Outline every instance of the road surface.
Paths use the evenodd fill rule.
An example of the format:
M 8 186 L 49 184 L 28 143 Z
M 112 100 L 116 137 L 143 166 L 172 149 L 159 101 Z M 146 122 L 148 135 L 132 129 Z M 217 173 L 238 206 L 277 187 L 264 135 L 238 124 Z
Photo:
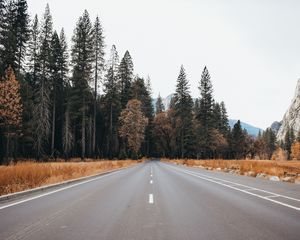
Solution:
M 167 164 L 157 161 L 152 161 L 97 178 L 91 181 L 46 193 L 40 193 L 10 202 L 0 203 L 0 239 L 61 240 L 119 240 L 145 240 L 150 239 L 189 240 L 238 240 L 256 239 L 281 240 L 300 239 L 300 185 L 270 181 L 254 178 Z

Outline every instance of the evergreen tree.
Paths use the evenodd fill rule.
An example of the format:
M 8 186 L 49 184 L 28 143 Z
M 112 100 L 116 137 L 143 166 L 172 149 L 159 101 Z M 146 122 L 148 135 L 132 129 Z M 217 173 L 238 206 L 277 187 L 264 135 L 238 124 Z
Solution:
M 32 88 L 36 88 L 38 83 L 39 75 L 40 71 L 39 52 L 40 43 L 39 30 L 39 24 L 38 17 L 36 14 L 35 17 L 33 21 L 31 26 L 30 33 L 29 41 L 27 51 L 27 72 L 28 72 L 30 76 L 29 81 Z
M 92 26 L 88 12 L 85 9 L 83 16 L 80 17 L 76 27 L 74 33 L 72 40 L 73 44 L 72 49 L 72 59 L 71 61 L 73 66 L 72 81 L 73 90 L 72 99 L 75 112 L 72 113 L 76 116 L 79 109 L 80 116 L 77 116 L 77 120 L 78 124 L 81 128 L 81 158 L 84 159 L 86 155 L 86 129 L 87 125 L 86 123 L 87 115 L 89 108 L 89 104 L 91 101 L 91 91 L 89 85 L 92 79 L 93 61 L 94 57 L 93 38 Z
M 51 149 L 51 154 L 55 154 L 53 155 L 56 156 L 56 152 L 62 150 L 62 127 L 63 123 L 62 121 L 64 98 L 63 92 L 64 88 L 64 83 L 62 78 L 61 69 L 61 64 L 62 60 L 61 59 L 63 55 L 59 37 L 56 31 L 53 34 L 50 47 L 51 48 L 50 57 L 50 69 L 51 91 L 52 114 Z
M 175 116 L 177 120 L 177 131 L 176 135 L 178 150 L 178 156 L 182 158 L 186 157 L 191 156 L 194 149 L 194 138 L 192 126 L 192 120 L 193 116 L 192 115 L 193 101 L 190 94 L 189 86 L 183 66 L 181 66 L 180 72 L 177 81 L 176 92 L 174 96 L 174 106 Z
M 156 103 L 156 114 L 158 114 L 165 111 L 165 109 L 164 105 L 162 101 L 162 99 L 159 93 Z
M 227 137 L 229 133 L 230 129 L 228 117 L 227 111 L 225 105 L 226 104 L 222 101 L 220 104 L 221 112 L 221 124 L 220 129 L 219 129 L 221 133 L 222 133 L 224 137 Z
M 211 82 L 209 73 L 207 67 L 205 67 L 202 73 L 199 89 L 200 90 L 199 111 L 196 117 L 199 122 L 200 126 L 198 135 L 200 136 L 198 151 L 202 152 L 203 157 L 208 158 L 206 157 L 212 158 L 212 153 L 210 147 L 213 141 L 211 132 L 214 127 L 214 122 L 213 118 L 214 116 L 214 112 L 213 106 L 214 108 L 213 90 Z M 220 112 L 219 110 L 218 108 L 218 112 Z M 220 113 L 217 114 L 220 115 Z M 217 117 L 220 118 L 220 116 Z
M 232 157 L 235 159 L 238 159 L 245 158 L 245 152 L 246 152 L 245 148 L 246 142 L 245 133 L 242 129 L 241 124 L 239 119 L 236 124 L 234 126 L 232 130 L 231 135 L 230 144 Z
M 46 149 L 48 144 L 51 127 L 50 99 L 51 77 L 51 67 L 50 69 L 51 61 L 50 63 L 51 55 L 52 26 L 52 17 L 50 13 L 50 9 L 48 4 L 47 4 L 43 18 L 43 22 L 41 28 L 39 37 L 40 45 L 38 58 L 40 71 L 38 75 L 38 85 L 36 89 L 35 96 L 35 108 L 34 112 L 35 134 L 35 146 L 38 160 L 43 154 L 47 153 Z
M 16 4 L 16 17 L 15 28 L 14 26 L 16 33 L 16 53 L 17 61 L 16 65 L 17 75 L 19 79 L 20 77 L 20 71 L 23 67 L 22 64 L 25 58 L 26 50 L 26 44 L 29 38 L 29 22 L 30 22 L 29 18 L 27 2 L 26 0 L 17 0 L 15 4 Z
M 16 33 L 16 19 L 17 11 L 16 6 L 14 1 L 10 0 L 9 1 L 2 3 L 2 13 L 0 25 L 0 47 L 0 57 L 1 61 L 0 72 L 0 76 L 4 76 L 4 73 L 6 69 L 10 66 L 14 69 L 16 69 L 17 56 L 16 55 L 17 50 Z
M 93 137 L 92 148 L 93 154 L 95 154 L 96 146 L 96 114 L 97 105 L 96 107 L 97 101 L 97 97 L 98 81 L 98 77 L 101 73 L 103 69 L 104 65 L 104 39 L 102 27 L 100 23 L 98 16 L 94 24 L 93 33 L 93 41 L 95 58 L 94 59 L 94 65 L 95 71 L 94 69 L 95 74 L 94 87 L 94 99 L 93 120 Z
M 119 147 L 118 130 L 118 120 L 120 115 L 121 109 L 120 97 L 118 75 L 117 77 L 118 71 L 118 62 L 119 64 L 118 54 L 115 46 L 113 45 L 111 49 L 110 58 L 108 62 L 107 69 L 108 69 L 104 79 L 104 85 L 103 110 L 105 118 L 105 142 L 106 156 L 112 158 L 118 156 Z
M 144 141 L 142 145 L 142 154 L 145 155 L 149 156 L 150 154 L 153 150 L 152 146 L 154 145 L 153 141 L 153 127 L 154 113 L 154 109 L 152 103 L 151 92 L 149 87 L 150 83 L 149 81 L 145 82 L 143 78 L 138 77 L 137 76 L 132 84 L 132 93 L 133 97 L 141 102 L 141 105 L 142 111 L 144 115 L 148 120 L 148 124 L 145 131 L 145 136 Z
M 133 64 L 132 59 L 129 52 L 127 51 L 126 50 L 125 54 L 120 63 L 119 70 L 119 74 L 121 89 L 121 101 L 122 109 L 124 109 L 126 107 L 127 103 L 132 97 L 131 86 L 133 78 Z

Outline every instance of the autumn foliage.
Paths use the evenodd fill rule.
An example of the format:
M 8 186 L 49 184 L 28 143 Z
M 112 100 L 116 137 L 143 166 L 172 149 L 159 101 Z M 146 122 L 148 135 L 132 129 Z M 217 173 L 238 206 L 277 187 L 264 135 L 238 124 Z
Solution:
M 12 68 L 8 67 L 6 71 L 6 78 L 2 81 L 0 81 L 0 124 L 5 126 L 6 128 L 11 127 L 17 127 L 21 124 L 22 116 L 22 106 L 20 92 L 20 85 L 18 81 L 16 80 L 14 72 Z
M 300 160 L 300 142 L 298 141 L 296 142 L 294 142 L 291 147 L 291 159 L 294 160 Z
M 129 149 L 136 155 L 139 152 L 144 136 L 145 129 L 148 123 L 148 119 L 143 115 L 141 108 L 141 102 L 135 99 L 129 101 L 128 102 L 125 109 L 121 112 L 120 120 L 121 126 L 119 130 L 120 136 L 127 141 Z

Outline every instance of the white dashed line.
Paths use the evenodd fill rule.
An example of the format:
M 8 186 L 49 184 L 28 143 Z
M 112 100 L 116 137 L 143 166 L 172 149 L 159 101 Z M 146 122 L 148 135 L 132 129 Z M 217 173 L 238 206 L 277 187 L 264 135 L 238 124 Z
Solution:
M 150 184 L 153 184 L 153 180 L 150 180 Z
M 153 204 L 154 202 L 153 194 L 149 194 L 149 204 Z

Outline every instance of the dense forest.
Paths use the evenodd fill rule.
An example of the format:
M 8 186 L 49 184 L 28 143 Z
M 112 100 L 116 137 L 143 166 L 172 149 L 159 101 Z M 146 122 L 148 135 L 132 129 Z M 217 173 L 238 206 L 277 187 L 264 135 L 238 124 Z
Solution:
M 59 31 L 54 30 L 50 7 L 46 6 L 44 15 L 40 18 L 38 16 L 30 17 L 26 0 L 0 0 L 0 161 L 5 164 L 12 159 L 36 159 L 40 161 L 53 160 L 57 158 L 99 158 L 116 159 L 148 157 L 191 158 L 223 158 L 228 159 L 257 158 L 270 159 L 277 147 L 275 135 L 270 128 L 255 138 L 250 136 L 243 130 L 239 121 L 230 130 L 225 104 L 214 100 L 213 88 L 208 68 L 199 71 L 199 95 L 195 102 L 190 94 L 189 84 L 184 67 L 181 66 L 177 80 L 176 91 L 169 108 L 166 110 L 159 95 L 154 107 L 150 77 L 144 78 L 135 73 L 133 60 L 128 50 L 120 58 L 116 46 L 112 46 L 109 53 L 105 53 L 105 38 L 100 19 L 91 20 L 87 9 L 78 19 L 69 45 L 63 29 Z M 290 155 L 295 136 L 288 136 L 285 144 L 281 144 Z

